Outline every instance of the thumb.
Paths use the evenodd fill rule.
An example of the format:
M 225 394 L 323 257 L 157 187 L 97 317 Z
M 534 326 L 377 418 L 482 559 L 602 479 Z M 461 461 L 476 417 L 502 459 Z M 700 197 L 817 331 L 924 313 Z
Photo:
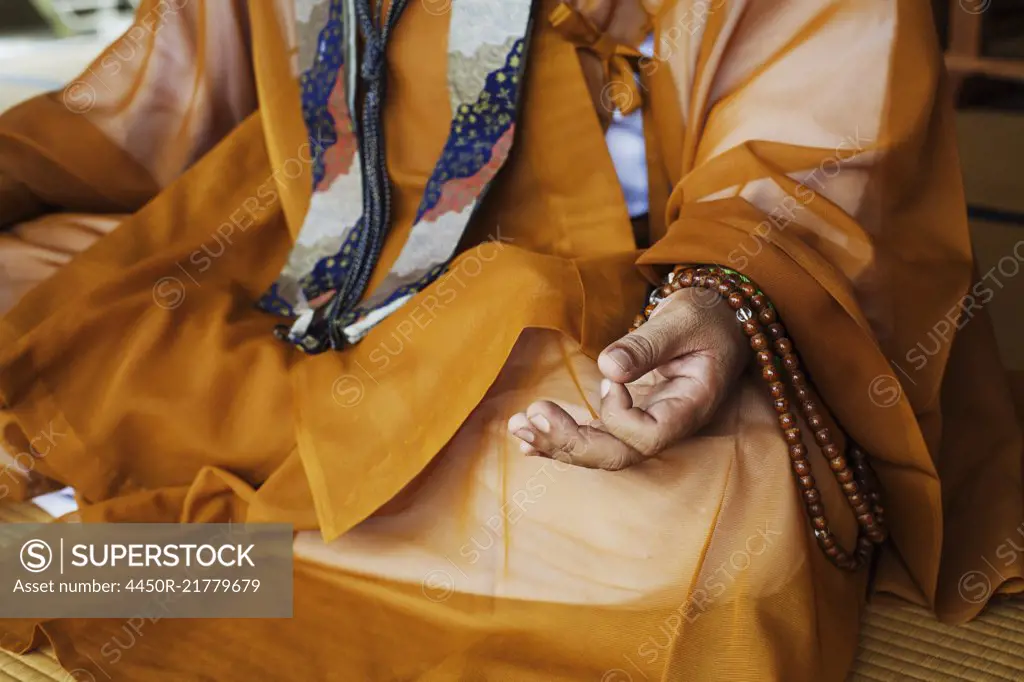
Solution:
M 685 306 L 672 305 L 674 302 L 665 304 L 666 308 L 639 328 L 609 345 L 598 357 L 598 368 L 606 378 L 617 383 L 625 383 L 633 381 L 691 349 L 686 347 L 687 341 Z
M 640 328 L 609 345 L 598 358 L 598 367 L 606 378 L 617 383 L 631 382 L 683 355 L 716 347 L 716 333 L 726 329 L 726 337 L 740 334 L 732 310 L 717 294 L 694 288 L 677 291 L 662 301 L 655 313 Z

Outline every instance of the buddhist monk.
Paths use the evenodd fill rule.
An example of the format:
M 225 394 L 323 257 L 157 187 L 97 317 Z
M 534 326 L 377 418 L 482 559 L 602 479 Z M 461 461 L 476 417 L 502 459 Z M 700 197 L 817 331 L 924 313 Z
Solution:
M 971 619 L 993 595 L 1019 589 L 1024 558 L 995 553 L 1021 522 L 1021 432 L 985 305 L 999 294 L 1001 271 L 974 272 L 941 51 L 925 0 L 252 0 L 144 0 L 132 27 L 63 90 L 37 97 L 0 115 L 0 410 L 8 501 L 72 485 L 83 522 L 275 522 L 295 527 L 293 619 L 0 620 L 3 647 L 22 652 L 48 643 L 77 680 L 571 680 L 842 681 L 854 657 L 860 616 L 868 599 L 897 599 L 929 608 L 949 623 Z

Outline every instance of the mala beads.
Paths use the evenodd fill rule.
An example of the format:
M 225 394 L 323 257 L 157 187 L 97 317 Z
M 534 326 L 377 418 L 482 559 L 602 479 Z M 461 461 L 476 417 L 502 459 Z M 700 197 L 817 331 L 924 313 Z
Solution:
M 665 284 L 652 293 L 643 314 L 638 315 L 630 331 L 644 324 L 661 300 L 681 289 L 697 287 L 719 294 L 734 311 L 756 357 L 762 379 L 766 382 L 788 451 L 793 471 L 819 547 L 834 564 L 845 570 L 857 570 L 867 563 L 875 546 L 887 539 L 881 495 L 863 449 L 849 440 L 846 457 L 834 442 L 818 402 L 812 392 L 796 351 L 771 302 L 746 277 L 735 271 L 717 266 L 677 266 L 665 280 Z M 793 409 L 794 404 L 805 421 L 856 517 L 858 528 L 856 545 L 852 552 L 842 547 L 831 530 L 822 499 L 808 461 L 801 428 Z

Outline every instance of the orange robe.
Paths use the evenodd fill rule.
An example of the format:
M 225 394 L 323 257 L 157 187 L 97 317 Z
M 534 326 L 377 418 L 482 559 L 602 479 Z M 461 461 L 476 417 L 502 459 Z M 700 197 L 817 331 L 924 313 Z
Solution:
M 852 659 L 868 575 L 840 572 L 816 549 L 773 412 L 758 379 L 747 376 L 708 428 L 645 465 L 613 474 L 520 457 L 503 428 L 507 417 L 538 398 L 552 398 L 584 418 L 597 400 L 595 353 L 625 330 L 662 265 L 714 261 L 744 271 L 772 297 L 835 420 L 870 453 L 885 492 L 892 539 L 880 557 L 872 589 L 933 608 L 947 621 L 967 620 L 997 591 L 1020 581 L 1024 560 L 995 555 L 1022 515 L 1021 434 L 983 304 L 956 320 L 968 290 L 978 301 L 949 108 L 927 3 L 832 0 L 669 2 L 656 9 L 659 59 L 641 63 L 657 213 L 653 248 L 639 253 L 576 49 L 544 21 L 554 2 L 540 6 L 517 144 L 452 270 L 346 352 L 304 357 L 271 337 L 274 320 L 251 305 L 277 274 L 308 205 L 311 185 L 292 56 L 292 1 L 193 0 L 168 14 L 168 3 L 145 2 L 136 25 L 68 89 L 24 103 L 0 119 L 0 262 L 5 273 L 53 221 L 66 228 L 83 220 L 54 212 L 127 217 L 23 295 L 29 275 L 2 280 L 14 304 L 0 324 L 0 423 L 8 454 L 26 453 L 42 433 L 54 434 L 45 454 L 37 449 L 18 492 L 63 483 L 77 488 L 85 521 L 286 521 L 297 527 L 293 621 L 0 621 L 2 646 L 21 650 L 50 641 L 64 664 L 102 679 L 551 680 L 841 680 Z M 385 124 L 397 215 L 376 279 L 400 251 L 449 121 L 444 47 L 448 16 L 429 3 L 411 3 L 394 36 Z M 856 530 L 841 493 L 812 446 L 815 471 L 833 525 L 848 547 Z

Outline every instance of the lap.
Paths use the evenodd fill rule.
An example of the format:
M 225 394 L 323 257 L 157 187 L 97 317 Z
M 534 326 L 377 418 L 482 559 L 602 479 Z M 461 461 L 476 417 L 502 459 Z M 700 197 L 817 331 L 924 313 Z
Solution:
M 338 599 L 357 599 L 361 583 L 345 577 L 369 576 L 385 589 L 365 598 L 375 607 L 394 600 L 394 628 L 410 619 L 402 585 L 453 608 L 468 608 L 462 596 L 480 595 L 556 605 L 616 624 L 643 620 L 616 649 L 615 665 L 665 671 L 683 660 L 689 666 L 712 664 L 696 650 L 710 642 L 742 642 L 745 651 L 760 643 L 766 651 L 749 661 L 771 661 L 789 676 L 766 672 L 764 679 L 822 679 L 824 669 L 846 670 L 841 660 L 852 654 L 860 579 L 827 566 L 816 548 L 792 481 L 787 453 L 774 414 L 756 378 L 746 377 L 709 428 L 646 464 L 621 472 L 593 471 L 522 455 L 505 430 L 506 418 L 540 397 L 556 401 L 584 420 L 596 404 L 599 379 L 595 363 L 557 331 L 525 331 L 490 390 L 424 472 L 372 516 L 327 546 L 316 533 L 301 533 L 295 542 L 297 559 L 324 567 Z M 109 463 L 141 487 L 188 483 L 199 468 L 214 464 L 260 483 L 295 443 L 287 357 L 267 333 L 266 320 L 240 312 L 230 292 L 190 296 L 180 309 L 154 305 L 149 289 L 127 301 L 139 309 L 130 356 L 113 356 L 99 345 L 76 359 L 111 381 L 60 386 L 64 407 L 82 412 L 74 419 L 81 442 L 117 444 L 118 461 Z M 65 444 L 52 458 L 68 471 L 87 472 L 97 452 Z M 87 419 L 91 397 L 134 405 L 118 423 Z M 149 413 L 137 398 L 155 391 L 176 395 L 173 413 Z M 818 476 L 828 509 L 843 523 L 845 507 L 826 471 Z M 166 436 L 142 445 L 172 457 L 137 458 L 138 434 L 158 423 Z M 689 670 L 686 679 L 736 679 L 750 668 L 742 656 L 718 678 L 708 670 Z M 530 610 L 519 627 L 540 634 L 539 618 Z M 840 650 L 828 666 L 807 652 Z M 566 642 L 596 642 L 593 632 L 579 631 Z M 209 319 L 226 320 L 211 344 Z M 219 352 L 198 359 L 195 350 L 200 343 Z M 485 627 L 484 612 L 466 622 Z M 816 632 L 820 620 L 835 624 L 826 632 Z M 166 342 L 168 329 L 175 329 L 174 343 Z M 427 611 L 426 628 L 438 611 Z M 187 377 L 172 368 L 192 368 Z
M 653 460 L 621 472 L 594 471 L 521 454 L 504 429 L 507 417 L 539 398 L 555 400 L 581 421 L 591 418 L 600 377 L 595 363 L 554 332 L 532 331 L 524 334 L 492 389 L 433 464 L 396 499 L 337 541 L 325 546 L 316 533 L 300 534 L 295 547 L 301 557 L 341 569 L 407 582 L 439 583 L 461 592 L 560 602 L 610 604 L 674 596 L 684 600 L 697 589 L 726 602 L 741 589 L 767 593 L 781 590 L 808 569 L 808 552 L 817 552 L 792 479 L 786 447 L 779 435 L 775 416 L 756 377 L 745 377 L 711 426 Z M 739 573 L 744 577 L 725 586 L 726 577 Z M 826 479 L 821 491 L 829 499 L 831 490 Z

